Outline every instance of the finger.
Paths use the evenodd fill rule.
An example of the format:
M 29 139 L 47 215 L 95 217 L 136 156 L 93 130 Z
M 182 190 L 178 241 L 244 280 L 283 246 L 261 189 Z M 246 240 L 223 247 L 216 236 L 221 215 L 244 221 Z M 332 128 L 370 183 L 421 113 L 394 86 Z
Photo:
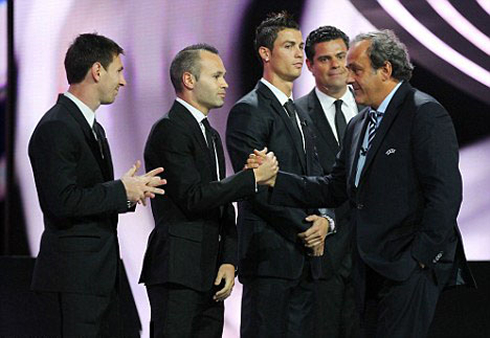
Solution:
M 267 153 L 267 147 L 263 147 L 265 148 L 260 151 L 256 149 L 255 148 L 253 153 L 257 156 L 260 157 L 265 157 Z
M 143 177 L 151 177 L 155 176 L 160 173 L 164 171 L 164 169 L 163 167 L 159 167 L 157 168 L 156 168 L 150 171 L 143 175 Z
M 215 279 L 214 284 L 215 285 L 219 285 L 224 277 L 224 273 L 223 270 L 219 269 L 219 270 Z
M 146 184 L 148 186 L 155 187 L 163 185 L 164 185 L 168 182 L 164 179 L 159 178 L 161 177 L 156 176 L 154 177 L 149 178 Z
M 217 301 L 222 301 L 226 299 L 231 293 L 232 289 L 231 285 L 229 285 L 222 288 L 222 289 L 217 292 L 216 293 L 213 298 Z
M 133 177 L 136 172 L 138 169 L 136 165 L 136 162 L 123 176 L 129 177 Z
M 305 220 L 309 222 L 313 222 L 314 221 L 318 218 L 320 217 L 317 215 L 310 215 L 306 217 Z
M 313 248 L 315 247 L 323 244 L 323 241 L 321 240 L 316 240 L 318 241 L 313 241 L 309 243 L 305 244 L 305 246 L 309 248 Z

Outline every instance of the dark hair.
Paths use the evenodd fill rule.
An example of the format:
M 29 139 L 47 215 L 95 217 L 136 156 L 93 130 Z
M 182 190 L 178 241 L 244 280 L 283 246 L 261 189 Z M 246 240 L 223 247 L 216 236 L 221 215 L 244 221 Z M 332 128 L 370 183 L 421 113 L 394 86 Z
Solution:
M 189 46 L 178 52 L 172 61 L 170 68 L 170 75 L 171 81 L 177 94 L 183 90 L 182 80 L 182 76 L 185 72 L 189 72 L 196 78 L 197 82 L 199 79 L 201 68 L 198 62 L 200 59 L 200 51 L 206 51 L 210 52 L 214 54 L 219 54 L 218 50 L 214 47 L 210 45 L 204 43 L 200 43 Z
M 74 84 L 82 82 L 89 70 L 95 62 L 99 62 L 106 69 L 118 55 L 124 53 L 123 49 L 114 41 L 101 35 L 94 33 L 86 33 L 78 36 L 71 45 L 66 53 L 64 62 L 67 78 L 69 84 Z
M 309 33 L 305 45 L 305 52 L 308 59 L 312 64 L 314 62 L 315 50 L 315 45 L 319 43 L 340 39 L 343 40 L 347 48 L 349 48 L 349 37 L 341 30 L 335 27 L 331 26 L 322 26 Z
M 414 68 L 410 61 L 408 52 L 406 47 L 391 30 L 383 30 L 379 31 L 360 34 L 354 38 L 353 43 L 356 43 L 365 40 L 370 40 L 371 44 L 366 52 L 369 53 L 372 68 L 376 70 L 383 66 L 386 61 L 390 62 L 392 66 L 392 77 L 398 80 L 410 80 Z
M 265 47 L 272 51 L 274 43 L 277 38 L 278 33 L 283 30 L 288 28 L 292 29 L 299 30 L 299 25 L 293 18 L 290 14 L 285 11 L 278 13 L 272 13 L 268 14 L 267 18 L 263 21 L 260 24 L 256 29 L 255 39 L 254 44 L 257 54 L 260 47 Z M 262 61 L 259 54 L 259 59 L 262 63 Z

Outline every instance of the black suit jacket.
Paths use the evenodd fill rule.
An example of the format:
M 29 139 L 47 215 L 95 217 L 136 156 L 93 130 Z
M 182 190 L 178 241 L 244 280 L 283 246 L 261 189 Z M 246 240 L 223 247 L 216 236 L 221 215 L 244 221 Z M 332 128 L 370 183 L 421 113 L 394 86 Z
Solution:
M 311 224 L 305 221 L 305 217 L 315 212 L 314 210 L 273 206 L 267 200 L 267 189 L 261 187 L 259 193 L 244 201 L 239 202 L 238 226 L 239 236 L 239 277 L 264 276 L 288 279 L 297 279 L 301 275 L 307 254 L 303 244 L 298 239 L 297 234 L 310 228 Z M 238 101 L 230 111 L 227 126 L 227 147 L 235 171 L 239 171 L 243 166 L 250 153 L 255 149 L 261 150 L 265 147 L 274 152 L 281 164 L 281 168 L 299 174 L 315 173 L 321 170 L 315 156 L 313 133 L 310 129 L 312 123 L 308 116 L 298 108 L 297 111 L 303 128 L 306 144 L 306 156 L 301 144 L 296 144 L 292 135 L 293 127 L 286 112 L 272 92 L 260 81 L 255 89 Z M 321 274 L 319 259 L 315 258 L 312 262 L 312 271 L 315 278 Z
M 307 113 L 310 117 L 316 130 L 317 137 L 315 138 L 319 161 L 323 170 L 322 176 L 330 173 L 340 148 L 314 89 L 310 93 L 296 100 L 297 106 Z M 325 253 L 322 259 L 324 267 L 323 272 L 326 280 L 337 273 L 341 267 L 349 263 L 344 261 L 346 256 L 350 250 L 351 234 L 349 204 L 346 202 L 339 207 L 334 209 L 334 216 L 336 227 L 336 233 L 326 238 L 325 247 Z M 364 107 L 358 106 L 359 111 Z
M 336 206 L 348 199 L 351 205 L 353 225 L 358 253 L 363 261 L 373 269 L 387 278 L 398 281 L 407 279 L 420 262 L 433 269 L 438 280 L 445 285 L 464 284 L 475 285 L 466 263 L 460 234 L 456 221 L 462 198 L 461 176 L 458 167 L 458 145 L 452 121 L 445 109 L 434 98 L 411 87 L 409 83 L 403 83 L 392 98 L 369 151 L 360 178 L 359 185 L 355 188 L 355 179 L 360 149 L 368 122 L 368 109 L 364 110 L 348 124 L 344 143 L 330 175 L 322 178 L 303 178 L 286 174 L 279 174 L 272 196 L 274 203 L 313 206 L 325 204 Z
M 213 177 L 216 171 L 204 137 L 197 121 L 187 109 L 176 101 L 168 113 L 154 124 L 145 147 L 145 161 L 148 168 L 163 166 L 165 170 L 162 176 L 168 180 L 165 196 L 158 196 L 151 201 L 155 227 L 149 238 L 140 281 L 149 285 L 167 283 L 179 284 L 200 291 L 207 291 L 211 289 L 220 265 L 226 263 L 237 265 L 237 233 L 235 223 L 235 212 L 231 202 L 254 192 L 254 176 L 251 170 L 241 171 L 235 175 L 216 181 Z M 220 138 L 218 134 L 215 141 L 219 162 L 220 177 L 225 177 L 225 160 Z
M 29 145 L 29 155 L 33 170 L 40 203 L 44 216 L 45 229 L 42 235 L 40 250 L 33 274 L 32 289 L 39 291 L 72 292 L 91 294 L 108 294 L 114 287 L 118 270 L 119 250 L 116 230 L 118 213 L 128 211 L 124 186 L 120 180 L 114 181 L 111 157 L 107 142 L 104 137 L 104 160 L 101 155 L 98 144 L 88 123 L 76 105 L 67 97 L 60 95 L 56 104 L 42 118 L 33 132 Z

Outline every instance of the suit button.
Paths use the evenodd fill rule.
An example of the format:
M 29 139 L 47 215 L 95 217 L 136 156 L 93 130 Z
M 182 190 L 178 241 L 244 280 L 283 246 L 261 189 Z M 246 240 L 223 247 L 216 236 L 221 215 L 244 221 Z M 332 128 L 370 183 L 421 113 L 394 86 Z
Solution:
M 357 204 L 357 209 L 361 210 L 365 207 L 364 206 L 363 204 Z
M 221 235 L 218 235 L 218 242 L 222 241 L 221 240 Z

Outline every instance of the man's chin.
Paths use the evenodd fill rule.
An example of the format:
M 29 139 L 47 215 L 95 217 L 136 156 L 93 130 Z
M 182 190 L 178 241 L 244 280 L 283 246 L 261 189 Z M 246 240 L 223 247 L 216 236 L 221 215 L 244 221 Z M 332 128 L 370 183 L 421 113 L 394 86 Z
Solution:
M 101 101 L 101 105 L 107 105 L 112 104 L 115 100 L 115 96 L 114 98 L 105 100 L 103 101 Z

